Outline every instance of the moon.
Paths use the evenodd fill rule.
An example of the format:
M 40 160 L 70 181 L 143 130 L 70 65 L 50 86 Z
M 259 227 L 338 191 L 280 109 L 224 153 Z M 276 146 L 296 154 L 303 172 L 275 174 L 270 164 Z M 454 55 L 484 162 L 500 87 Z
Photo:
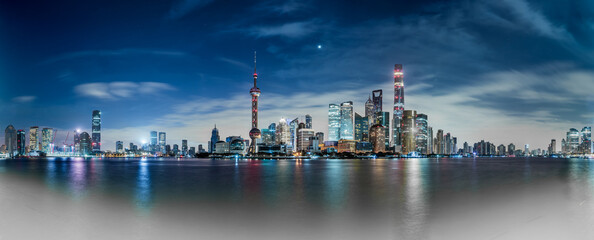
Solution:
M 317 45 L 317 48 L 320 49 L 322 48 L 322 45 Z

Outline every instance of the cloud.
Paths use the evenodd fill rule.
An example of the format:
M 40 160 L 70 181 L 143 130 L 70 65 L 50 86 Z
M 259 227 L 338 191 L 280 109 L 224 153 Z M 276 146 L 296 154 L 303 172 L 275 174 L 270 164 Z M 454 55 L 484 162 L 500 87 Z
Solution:
M 109 83 L 88 83 L 75 86 L 74 91 L 81 96 L 107 100 L 116 100 L 124 98 L 128 98 L 142 94 L 148 94 L 163 92 L 177 89 L 167 83 L 153 82 L 113 82 Z
M 317 27 L 313 21 L 305 21 L 303 22 L 297 22 L 285 23 L 280 25 L 272 26 L 261 26 L 252 28 L 249 32 L 252 35 L 258 37 L 277 37 L 296 38 L 300 38 L 308 35 L 316 31 Z
M 12 98 L 13 102 L 20 103 L 27 103 L 32 102 L 38 97 L 34 96 L 20 96 L 18 97 Z
M 192 12 L 205 6 L 214 1 L 212 0 L 180 0 L 176 5 L 175 3 L 169 11 L 167 16 L 165 16 L 169 19 L 179 19 L 191 13 Z
M 116 50 L 89 50 L 73 52 L 63 54 L 53 57 L 42 62 L 39 64 L 42 65 L 49 64 L 66 60 L 76 59 L 86 57 L 106 57 L 115 56 L 138 55 L 151 55 L 165 57 L 180 57 L 187 56 L 187 53 L 178 51 L 169 50 L 147 49 L 118 49 Z
M 218 57 L 216 60 L 224 62 L 232 65 L 238 67 L 246 69 L 250 69 L 251 67 L 244 63 L 239 61 L 223 57 Z
M 277 14 L 283 15 L 295 13 L 303 10 L 310 9 L 309 3 L 307 1 L 288 0 L 284 1 L 272 1 L 264 2 L 256 7 L 257 9 Z

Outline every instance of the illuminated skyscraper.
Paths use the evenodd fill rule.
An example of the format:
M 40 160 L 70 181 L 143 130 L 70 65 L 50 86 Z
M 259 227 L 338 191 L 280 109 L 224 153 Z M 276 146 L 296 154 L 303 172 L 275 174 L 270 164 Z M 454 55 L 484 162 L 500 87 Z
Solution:
M 290 142 L 288 145 L 291 149 L 296 150 L 297 150 L 297 146 L 298 138 L 297 133 L 298 135 L 299 122 L 298 118 L 296 118 L 289 122 L 290 136 Z
M 375 125 L 375 120 L 374 105 L 370 95 L 368 99 L 365 104 L 365 117 L 368 118 L 368 124 L 370 128 L 374 123 Z
M 150 134 L 150 144 L 152 148 L 155 148 L 157 146 L 158 140 L 158 135 L 157 131 L 151 131 Z
M 379 90 L 376 90 L 372 91 L 373 110 L 374 116 L 374 124 L 379 122 L 380 121 L 379 119 L 381 116 L 383 109 L 383 92 L 380 88 Z
M 354 140 L 353 114 L 353 103 L 352 101 L 349 101 L 341 103 L 340 110 L 340 132 L 339 139 L 352 140 Z
M 571 128 L 567 134 L 566 138 L 567 138 L 566 142 L 567 146 L 567 153 L 569 153 L 574 154 L 578 152 L 579 141 L 580 139 L 580 134 L 578 130 L 574 128 Z
M 13 125 L 9 125 L 5 130 L 5 142 L 6 150 L 10 158 L 14 156 L 16 151 L 17 151 L 17 132 Z
M 355 113 L 355 133 L 354 131 L 355 140 L 359 141 L 363 141 L 367 142 L 369 137 L 369 131 L 368 118 L 362 116 L 357 113 Z
M 219 140 L 220 141 L 219 131 L 216 127 L 216 124 L 212 131 L 211 136 L 209 143 L 209 153 L 215 153 L 216 151 L 216 144 Z
M 428 154 L 428 141 L 429 137 L 428 130 L 428 122 L 427 115 L 423 114 L 417 114 L 415 119 L 416 135 L 415 133 L 416 143 L 416 151 L 422 154 Z
M 416 111 L 412 110 L 403 110 L 403 116 L 401 124 L 402 124 L 402 153 L 407 154 L 410 152 L 416 151 L 416 133 L 415 135 L 416 130 L 415 121 L 416 115 Z
M 377 118 L 377 120 L 376 121 L 384 127 L 384 128 L 385 134 L 384 132 L 386 150 L 388 150 L 390 146 L 390 118 L 390 113 L 388 112 L 381 112 Z
M 94 110 L 92 113 L 92 151 L 100 151 L 101 149 L 101 112 L 98 110 Z
M 277 145 L 287 145 L 290 143 L 291 139 L 291 134 L 289 126 L 286 119 L 282 118 L 276 126 L 276 133 L 275 141 Z
M 92 153 L 92 140 L 88 133 L 87 132 L 83 132 L 79 135 L 80 139 L 80 150 L 79 154 L 84 155 L 82 156 L 87 155 Z
M 161 152 L 165 153 L 166 137 L 166 132 L 159 132 L 158 135 L 158 140 L 159 148 Z
M 549 145 L 548 149 L 549 155 L 556 154 L 557 151 L 556 146 L 556 139 L 552 139 L 550 144 Z
M 298 132 L 298 137 L 299 139 L 298 144 L 298 148 L 296 148 L 300 151 L 307 151 L 309 146 L 311 145 L 311 139 L 315 136 L 315 132 L 313 129 L 301 128 L 300 128 Z
M 52 153 L 53 151 L 53 140 L 54 132 L 52 128 L 43 128 L 42 131 L 42 151 L 47 154 Z
M 508 155 L 514 155 L 515 149 L 515 145 L 512 143 L 510 143 L 507 148 L 508 152 Z
M 254 52 L 254 72 L 253 76 L 254 86 L 250 90 L 250 94 L 252 97 L 252 128 L 249 133 L 251 140 L 250 149 L 249 154 L 257 154 L 257 148 L 256 139 L 261 138 L 261 132 L 258 126 L 258 99 L 261 93 L 260 89 L 257 86 L 257 79 L 258 77 L 256 69 L 256 52 Z
M 116 141 L 116 153 L 120 154 L 123 153 L 124 153 L 123 144 L 123 142 L 121 141 Z
M 434 152 L 433 134 L 433 130 L 432 127 L 428 127 L 427 130 L 428 135 L 427 144 L 427 154 L 433 154 Z
M 17 155 L 22 156 L 24 156 L 26 152 L 26 135 L 25 131 L 21 129 L 22 130 L 18 130 L 16 136 L 16 145 Z
M 312 129 L 312 117 L 309 115 L 305 115 L 305 128 L 310 129 Z
M 444 155 L 445 153 L 445 149 L 444 151 L 445 146 L 444 141 L 444 133 L 442 129 L 438 129 L 435 139 L 435 147 L 436 153 L 440 155 Z
M 401 128 L 402 124 L 401 123 L 403 115 L 404 107 L 404 92 L 403 77 L 402 64 L 395 64 L 394 69 L 394 102 L 392 132 L 393 143 L 396 151 L 400 150 L 402 146 L 401 134 L 402 130 Z
M 39 127 L 35 126 L 31 127 L 30 126 L 29 137 L 29 151 L 32 152 L 39 151 L 39 143 L 38 145 L 39 139 Z
M 322 132 L 317 132 L 316 135 L 317 140 L 318 138 L 319 143 L 323 143 L 324 141 L 324 133 Z
M 591 131 L 591 127 L 583 127 L 581 131 L 581 143 L 580 145 L 581 153 L 586 154 L 591 154 L 592 152 L 592 148 Z
M 373 151 L 374 153 L 385 152 L 385 130 L 383 126 L 379 124 L 374 124 L 370 129 L 370 141 L 373 147 Z
M 188 148 L 188 141 L 184 139 L 183 141 L 182 139 L 182 153 L 183 155 L 187 155 L 189 149 Z
M 338 141 L 340 137 L 340 128 L 341 120 L 340 109 L 339 105 L 335 104 L 329 104 L 328 119 L 328 128 L 329 130 L 328 141 Z

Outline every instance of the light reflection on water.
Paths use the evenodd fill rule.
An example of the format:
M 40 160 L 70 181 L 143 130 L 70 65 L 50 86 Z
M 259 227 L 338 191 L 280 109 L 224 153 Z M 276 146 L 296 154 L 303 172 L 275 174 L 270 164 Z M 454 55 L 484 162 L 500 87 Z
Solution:
M 266 160 L 244 159 L 216 160 L 206 159 L 162 160 L 142 159 L 77 159 L 20 160 L 0 161 L 0 174 L 16 174 L 39 179 L 48 189 L 63 193 L 77 201 L 86 201 L 94 195 L 117 196 L 138 212 L 150 216 L 157 208 L 189 203 L 196 207 L 232 208 L 241 211 L 262 211 L 263 216 L 286 214 L 305 218 L 315 216 L 325 217 L 346 216 L 363 223 L 375 223 L 381 220 L 385 224 L 392 224 L 402 238 L 414 238 L 426 234 L 433 217 L 441 213 L 435 209 L 447 209 L 456 196 L 474 196 L 484 194 L 490 189 L 502 186 L 513 188 L 530 188 L 538 182 L 555 181 L 569 189 L 569 198 L 587 208 L 586 213 L 594 213 L 594 164 L 589 160 L 570 159 L 507 158 L 463 159 L 404 159 L 344 160 L 330 159 L 308 160 Z M 589 217 L 594 223 L 594 214 Z

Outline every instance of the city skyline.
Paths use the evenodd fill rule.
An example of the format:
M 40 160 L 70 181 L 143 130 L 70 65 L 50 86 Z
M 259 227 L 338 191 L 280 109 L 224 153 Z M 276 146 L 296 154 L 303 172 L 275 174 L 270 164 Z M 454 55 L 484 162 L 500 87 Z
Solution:
M 49 6 L 29 12 L 23 3 L 7 3 L 2 13 L 2 35 L 7 36 L 1 43 L 4 58 L 0 59 L 0 111 L 0 126 L 2 130 L 11 123 L 15 128 L 28 130 L 30 126 L 48 127 L 58 130 L 57 141 L 62 142 L 69 130 L 78 129 L 91 133 L 89 112 L 100 108 L 102 149 L 114 151 L 116 141 L 140 143 L 153 130 L 167 132 L 167 141 L 179 144 L 186 138 L 191 146 L 206 145 L 213 125 L 217 123 L 222 137 L 238 135 L 248 139 L 249 104 L 244 94 L 251 84 L 251 53 L 259 49 L 261 88 L 265 93 L 259 101 L 261 127 L 278 122 L 281 117 L 290 119 L 307 114 L 312 116 L 314 130 L 327 133 L 327 104 L 353 101 L 353 112 L 363 114 L 364 104 L 372 90 L 382 89 L 386 96 L 393 96 L 394 80 L 392 69 L 396 63 L 405 65 L 406 108 L 428 115 L 433 130 L 443 129 L 470 143 L 487 140 L 495 143 L 546 149 L 551 139 L 563 139 L 567 129 L 593 125 L 592 71 L 589 36 L 575 18 L 564 19 L 554 14 L 556 6 L 547 3 L 526 1 L 477 3 L 465 5 L 455 1 L 444 4 L 403 4 L 401 17 L 394 18 L 392 13 L 380 11 L 373 18 L 352 8 L 337 9 L 335 17 L 327 10 L 312 10 L 313 3 L 271 2 L 239 10 L 240 6 L 223 15 L 223 3 L 214 1 L 203 4 L 163 3 L 138 9 L 134 3 L 104 4 L 89 2 L 89 6 L 104 6 L 107 12 L 120 8 L 137 10 L 129 25 L 107 21 L 101 14 L 83 17 L 73 12 L 89 13 L 86 7 L 65 1 L 66 9 L 63 18 L 50 18 L 45 24 L 38 24 L 45 17 L 63 13 L 64 9 Z M 210 11 L 224 16 L 266 13 L 268 17 L 257 17 L 245 22 L 247 31 L 230 29 L 206 20 Z M 471 27 L 476 25 L 494 27 L 500 32 L 517 38 L 512 41 L 497 41 L 503 38 Z M 587 2 L 577 1 L 562 7 L 574 7 L 576 11 L 588 11 Z M 46 40 L 42 40 L 40 26 L 58 31 Z M 64 23 L 76 19 L 83 27 L 99 21 L 99 27 L 80 30 L 79 25 Z M 145 35 L 166 34 L 169 38 L 154 38 L 153 42 L 143 42 Z M 383 102 L 383 110 L 393 109 L 394 105 L 387 97 Z M 167 9 L 153 19 L 142 14 Z M 131 18 L 127 14 L 118 12 L 111 15 L 114 19 Z M 380 3 L 370 3 L 367 7 L 375 11 L 383 7 Z M 141 22 L 148 23 L 137 32 L 129 30 Z M 31 18 L 21 22 L 17 14 L 30 14 Z M 48 45 L 53 41 L 65 42 L 58 48 Z M 79 39 L 74 33 L 98 38 Z M 467 23 L 460 15 L 480 21 Z M 162 23 L 173 31 L 153 27 Z M 349 21 L 345 16 L 351 16 L 361 22 Z M 489 13 L 480 16 L 473 9 Z M 233 45 L 238 37 L 242 44 Z M 331 26 L 334 32 L 324 33 Z M 187 35 L 189 31 L 203 34 Z M 26 48 L 21 42 L 31 42 Z

